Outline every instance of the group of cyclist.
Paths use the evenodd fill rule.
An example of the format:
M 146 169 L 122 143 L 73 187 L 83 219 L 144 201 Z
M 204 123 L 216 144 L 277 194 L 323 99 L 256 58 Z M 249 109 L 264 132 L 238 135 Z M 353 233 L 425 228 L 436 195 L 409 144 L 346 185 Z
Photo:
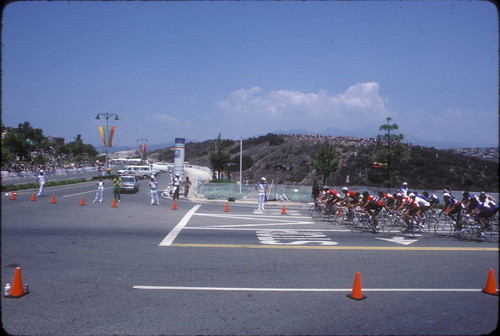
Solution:
M 388 213 L 402 213 L 402 217 L 406 224 L 407 230 L 411 230 L 413 226 L 420 222 L 422 215 L 429 210 L 434 214 L 440 201 L 439 197 L 426 191 L 422 193 L 412 192 L 409 191 L 407 182 L 403 182 L 394 194 L 386 193 L 380 190 L 377 195 L 371 195 L 367 190 L 361 193 L 356 191 L 351 190 L 347 187 L 343 187 L 341 193 L 326 186 L 315 191 L 313 189 L 313 196 L 317 202 L 324 204 L 326 209 L 332 209 L 335 204 L 348 206 L 350 214 L 355 207 L 359 206 L 363 212 L 370 216 L 373 219 L 374 227 L 378 231 L 378 216 L 381 210 L 385 208 Z M 461 217 L 465 212 L 479 221 L 481 228 L 481 234 L 484 230 L 486 220 L 498 213 L 499 207 L 493 197 L 482 192 L 478 196 L 466 191 L 463 192 L 463 198 L 460 202 L 452 196 L 450 187 L 446 187 L 443 191 L 444 206 L 439 214 L 440 216 L 443 212 L 448 216 L 453 216 L 455 219 L 455 228 L 461 230 Z

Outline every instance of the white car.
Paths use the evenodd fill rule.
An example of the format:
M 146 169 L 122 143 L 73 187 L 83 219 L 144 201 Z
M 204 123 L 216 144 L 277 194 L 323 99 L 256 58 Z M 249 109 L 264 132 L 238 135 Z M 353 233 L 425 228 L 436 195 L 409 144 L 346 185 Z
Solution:
M 120 189 L 121 191 L 125 191 L 138 192 L 139 190 L 139 182 L 138 177 L 134 176 L 129 176 L 125 175 L 127 176 L 121 176 L 122 181 L 123 181 L 122 185 Z

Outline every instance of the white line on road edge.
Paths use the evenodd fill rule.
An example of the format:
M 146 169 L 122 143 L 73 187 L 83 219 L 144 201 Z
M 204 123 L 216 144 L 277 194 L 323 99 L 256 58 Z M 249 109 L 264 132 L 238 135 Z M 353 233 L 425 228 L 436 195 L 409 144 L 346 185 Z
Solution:
M 133 286 L 134 289 L 155 290 L 177 290 L 200 291 L 254 291 L 271 292 L 269 291 L 278 292 L 348 292 L 352 291 L 352 288 L 325 289 L 317 288 L 244 288 L 222 287 L 192 287 L 170 286 Z M 449 288 L 370 288 L 362 290 L 371 292 L 480 292 L 482 289 L 471 289 Z
M 86 194 L 92 194 L 96 193 L 96 190 L 91 190 L 93 191 L 88 191 L 72 194 L 64 195 L 62 196 L 63 198 L 68 197 L 78 196 Z M 107 188 L 103 188 L 106 189 L 110 189 L 113 187 L 105 187 Z
M 196 204 L 192 209 L 188 211 L 184 217 L 181 220 L 172 230 L 163 240 L 159 245 L 160 246 L 170 246 L 176 238 L 180 232 L 186 225 L 190 219 L 199 207 L 201 207 L 201 204 Z

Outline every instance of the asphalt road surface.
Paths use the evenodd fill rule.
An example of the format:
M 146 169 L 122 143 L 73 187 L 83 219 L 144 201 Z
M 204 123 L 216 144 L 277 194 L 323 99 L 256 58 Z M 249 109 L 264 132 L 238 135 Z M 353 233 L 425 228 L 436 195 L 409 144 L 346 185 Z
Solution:
M 172 210 L 172 200 L 161 198 L 160 205 L 151 205 L 146 181 L 142 180 L 138 194 L 122 194 L 122 201 L 113 209 L 111 185 L 105 186 L 105 203 L 92 203 L 96 189 L 95 182 L 47 188 L 47 196 L 31 201 L 32 190 L 19 192 L 15 201 L 2 194 L 2 286 L 11 281 L 16 267 L 21 266 L 23 281 L 29 285 L 30 293 L 18 299 L 2 298 L 2 327 L 11 334 L 48 335 L 394 335 L 478 335 L 492 332 L 498 324 L 498 297 L 481 292 L 487 281 L 490 268 L 498 280 L 498 245 L 482 241 L 459 241 L 452 238 L 431 237 L 424 239 L 402 237 L 391 240 L 381 234 L 354 233 L 345 227 L 310 220 L 305 206 L 288 206 L 285 214 L 281 214 L 282 204 L 268 204 L 268 210 L 256 212 L 256 204 L 231 203 L 226 213 L 225 202 L 194 202 L 182 199 L 176 203 L 177 210 Z M 367 299 L 359 301 L 345 296 L 352 293 L 356 271 L 360 274 L 360 288 Z M 168 174 L 159 175 L 160 188 L 166 188 Z M 53 195 L 57 203 L 50 204 Z M 85 205 L 79 205 L 83 196 Z

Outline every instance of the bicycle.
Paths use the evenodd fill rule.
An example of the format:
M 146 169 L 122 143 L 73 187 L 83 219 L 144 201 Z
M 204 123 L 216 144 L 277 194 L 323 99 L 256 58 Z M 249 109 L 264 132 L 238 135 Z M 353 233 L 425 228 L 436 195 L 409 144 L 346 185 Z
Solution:
M 389 236 L 397 236 L 402 233 L 402 232 L 406 227 L 406 226 L 402 218 L 402 213 L 390 212 L 386 214 L 386 219 L 382 225 L 382 229 L 383 233 Z
M 444 219 L 442 220 L 436 220 L 436 222 L 434 228 L 434 233 L 439 237 L 448 237 L 455 236 L 456 234 L 457 226 L 457 221 L 455 216 L 453 216 L 445 215 Z M 461 215 L 458 221 L 460 224 L 462 221 Z
M 309 214 L 315 221 L 324 220 L 338 222 L 338 219 L 342 217 L 343 212 L 341 208 L 335 204 L 329 206 L 316 200 L 315 200 L 314 204 L 309 208 Z
M 367 229 L 377 234 L 378 230 L 374 222 L 374 219 L 369 215 L 363 212 L 355 212 L 353 217 L 352 218 L 352 224 L 350 228 L 352 232 L 362 232 L 366 230 Z
M 486 220 L 484 226 L 485 226 L 482 232 L 479 219 L 471 217 L 467 215 L 463 217 L 462 225 L 462 229 L 456 231 L 456 237 L 459 239 L 464 240 L 483 239 L 489 242 L 493 242 L 497 243 L 499 238 L 499 232 L 498 223 L 496 223 L 490 219 Z

